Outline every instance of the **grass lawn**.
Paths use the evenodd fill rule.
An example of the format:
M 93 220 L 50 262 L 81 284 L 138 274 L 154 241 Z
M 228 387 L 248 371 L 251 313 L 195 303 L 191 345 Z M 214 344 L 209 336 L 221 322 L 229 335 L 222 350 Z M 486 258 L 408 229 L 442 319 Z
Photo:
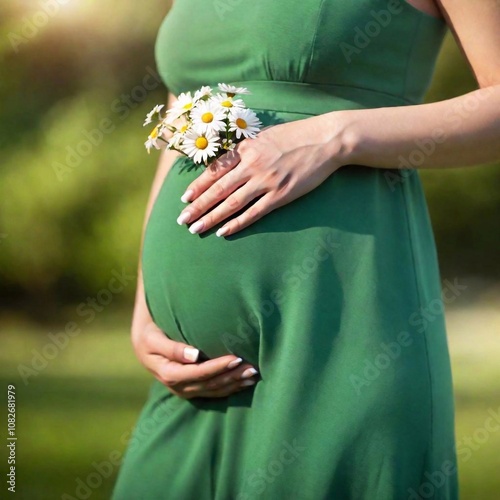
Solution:
M 128 339 L 128 318 L 124 315 L 108 315 L 96 320 L 61 349 L 50 353 L 54 358 L 36 375 L 30 375 L 26 386 L 18 374 L 19 362 L 30 367 L 34 349 L 41 351 L 47 343 L 48 332 L 57 333 L 57 328 L 50 330 L 16 322 L 4 323 L 1 328 L 0 373 L 5 399 L 8 384 L 16 385 L 17 421 L 17 497 L 31 500 L 72 498 L 109 499 L 118 466 L 102 466 L 103 461 L 117 460 L 122 456 L 128 434 L 146 397 L 151 377 L 135 360 Z M 492 500 L 500 496 L 500 432 L 488 426 L 488 418 L 493 411 L 500 419 L 500 343 L 494 333 L 500 331 L 500 312 L 491 304 L 481 303 L 450 309 L 447 315 L 448 329 L 454 372 L 457 418 L 456 434 L 460 449 L 459 460 L 462 499 Z M 6 405 L 2 405 L 2 429 L 6 427 Z M 5 473 L 6 454 L 5 450 L 1 471 Z M 81 482 L 88 482 L 92 488 L 84 489 Z M 7 490 L 0 492 L 0 498 L 7 498 Z M 101 474 L 95 473 L 101 467 Z

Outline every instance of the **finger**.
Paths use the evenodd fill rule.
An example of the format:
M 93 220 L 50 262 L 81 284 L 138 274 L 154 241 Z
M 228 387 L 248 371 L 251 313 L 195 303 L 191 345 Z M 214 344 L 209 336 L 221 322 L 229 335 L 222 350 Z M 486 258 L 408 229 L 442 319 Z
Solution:
M 213 162 L 191 183 L 187 187 L 180 200 L 185 203 L 195 200 L 199 196 L 236 166 L 240 160 L 240 154 L 236 151 L 230 151 Z
M 199 349 L 181 342 L 174 341 L 170 339 L 161 331 L 153 331 L 147 333 L 146 339 L 147 340 L 150 354 L 158 354 L 166 358 L 171 361 L 175 361 L 181 363 L 193 363 L 197 362 L 199 354 Z
M 242 365 L 232 370 L 222 374 L 206 380 L 201 384 L 207 389 L 211 390 L 221 388 L 227 385 L 233 384 L 235 382 L 246 380 L 258 375 L 258 371 L 251 365 L 247 363 L 243 363 Z
M 178 224 L 188 223 L 192 224 L 189 231 L 194 233 L 199 232 L 197 228 L 201 229 L 201 225 L 196 221 L 211 208 L 220 201 L 225 199 L 248 180 L 247 175 L 243 175 L 241 170 L 235 168 L 217 181 L 204 192 L 182 211 L 177 220 Z
M 199 219 L 189 229 L 190 232 L 195 233 L 200 233 L 208 230 L 237 212 L 246 206 L 252 201 L 266 192 L 265 188 L 257 190 L 249 183 L 246 184 L 232 192 L 225 200 Z
M 250 379 L 255 380 L 255 376 L 258 376 L 258 371 L 251 365 L 247 363 L 243 363 L 242 365 L 234 369 L 200 382 L 192 383 L 178 386 L 174 388 L 186 396 L 196 394 L 215 391 L 223 391 L 225 388 L 240 384 L 240 383 Z M 246 385 L 251 385 L 249 381 Z
M 226 397 L 232 394 L 249 388 L 255 385 L 257 381 L 254 379 L 249 379 L 242 381 L 238 381 L 220 388 L 215 389 L 211 390 L 206 389 L 204 390 L 184 390 L 182 394 L 189 399 L 196 397 L 217 398 Z
M 164 384 L 170 387 L 176 386 L 180 384 L 186 385 L 187 384 L 200 382 L 212 378 L 233 368 L 242 362 L 242 358 L 237 358 L 233 355 L 229 355 L 213 359 L 202 363 L 192 364 L 182 364 L 174 361 L 170 361 L 164 358 L 163 364 L 157 372 Z
M 217 236 L 228 236 L 234 234 L 255 222 L 279 206 L 273 201 L 274 197 L 272 193 L 268 192 L 258 200 L 250 207 L 247 210 L 237 217 L 232 219 L 222 226 L 217 232 Z

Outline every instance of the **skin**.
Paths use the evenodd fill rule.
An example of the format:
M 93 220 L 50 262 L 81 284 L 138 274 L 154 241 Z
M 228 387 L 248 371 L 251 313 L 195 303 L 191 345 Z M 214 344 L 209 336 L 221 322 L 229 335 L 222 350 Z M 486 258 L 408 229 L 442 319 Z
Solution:
M 191 203 L 180 213 L 191 232 L 202 233 L 225 219 L 230 218 L 218 232 L 219 236 L 231 235 L 250 225 L 270 212 L 310 192 L 339 169 L 355 165 L 389 169 L 406 168 L 447 168 L 493 162 L 500 159 L 500 72 L 500 7 L 497 0 L 482 0 L 478 3 L 467 0 L 410 0 L 413 5 L 431 15 L 443 16 L 454 35 L 478 82 L 478 89 L 462 96 L 435 103 L 408 106 L 332 112 L 263 129 L 256 138 L 239 143 L 235 151 L 226 155 L 215 162 L 187 187 L 183 198 Z M 132 331 L 133 346 L 141 362 L 174 393 L 182 397 L 208 396 L 223 397 L 235 391 L 244 389 L 238 379 L 249 365 L 245 364 L 231 370 L 226 365 L 236 357 L 226 356 L 195 365 L 182 356 L 184 345 L 171 341 L 152 322 L 144 303 L 141 273 L 139 279 Z M 146 218 L 166 173 L 176 153 L 164 152 L 153 186 Z M 259 196 L 263 196 L 247 210 L 237 217 L 229 217 Z M 211 390 L 206 386 L 213 382 L 217 386 Z
M 245 389 L 251 381 L 255 383 L 256 377 L 242 378 L 243 373 L 253 366 L 241 361 L 236 368 L 228 368 L 229 363 L 237 363 L 239 358 L 233 355 L 224 356 L 201 363 L 196 363 L 198 350 L 192 346 L 169 339 L 161 329 L 156 326 L 149 313 L 145 299 L 142 270 L 139 258 L 138 278 L 131 330 L 131 340 L 136 355 L 140 362 L 162 383 L 173 393 L 181 397 L 188 399 L 195 397 L 225 397 L 232 393 Z M 143 228 L 143 234 L 153 206 L 162 184 L 175 159 L 179 154 L 174 151 L 164 150 L 161 155 L 147 205 Z M 168 107 L 172 105 L 175 100 L 174 96 L 169 94 Z

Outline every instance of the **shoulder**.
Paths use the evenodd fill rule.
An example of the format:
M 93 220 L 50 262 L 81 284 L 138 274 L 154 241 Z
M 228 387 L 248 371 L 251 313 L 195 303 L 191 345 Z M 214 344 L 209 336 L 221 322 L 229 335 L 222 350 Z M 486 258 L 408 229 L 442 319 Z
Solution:
M 473 2 L 469 0 L 435 0 L 439 7 L 448 25 L 470 66 L 480 87 L 485 87 L 500 84 L 500 33 L 498 29 L 500 22 L 500 3 L 496 0 L 481 0 L 481 2 Z

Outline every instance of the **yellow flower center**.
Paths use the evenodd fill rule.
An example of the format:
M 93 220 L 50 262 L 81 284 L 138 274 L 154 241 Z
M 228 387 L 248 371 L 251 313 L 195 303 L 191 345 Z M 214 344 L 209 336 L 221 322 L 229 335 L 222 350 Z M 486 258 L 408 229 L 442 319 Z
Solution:
M 240 118 L 239 118 L 237 119 L 236 120 L 236 125 L 241 129 L 246 129 L 247 127 L 247 123 L 244 119 Z
M 157 125 L 152 131 L 149 138 L 154 139 L 158 137 L 159 128 Z
M 184 109 L 188 110 L 192 108 L 192 104 L 193 103 L 189 102 L 183 106 L 183 110 Z
M 205 137 L 201 136 L 196 139 L 195 144 L 198 149 L 205 149 L 208 145 L 208 141 Z
M 201 116 L 201 120 L 205 123 L 210 123 L 213 121 L 214 117 L 212 113 L 210 112 L 206 112 Z
M 183 125 L 180 129 L 180 132 L 183 133 L 185 133 L 187 131 L 188 127 L 188 125 L 187 124 Z
M 222 101 L 221 104 L 223 107 L 227 107 L 228 108 L 233 107 L 233 105 L 231 101 L 229 100 L 224 100 L 226 101 Z

